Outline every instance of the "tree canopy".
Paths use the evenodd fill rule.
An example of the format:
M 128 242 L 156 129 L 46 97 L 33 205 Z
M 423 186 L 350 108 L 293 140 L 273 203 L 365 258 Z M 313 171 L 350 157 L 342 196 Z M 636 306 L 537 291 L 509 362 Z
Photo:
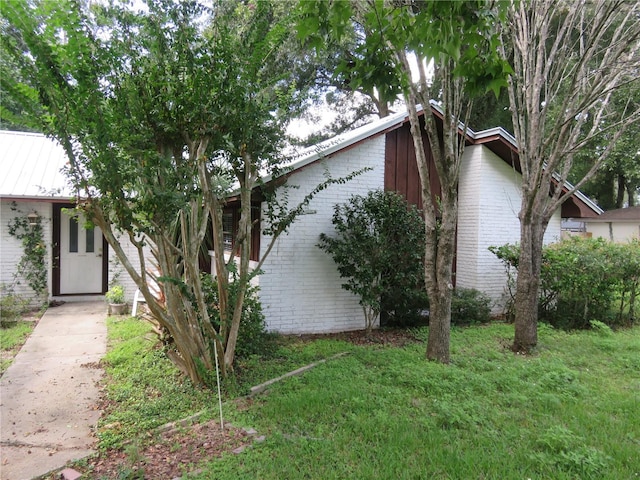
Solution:
M 284 125 L 304 102 L 305 89 L 298 83 L 297 68 L 286 54 L 290 18 L 269 1 L 214 3 L 212 8 L 198 2 L 150 0 L 136 9 L 123 2 L 103 4 L 62 1 L 2 2 L 2 47 L 12 60 L 2 72 L 2 88 L 18 101 L 32 125 L 61 142 L 69 159 L 68 176 L 76 190 L 79 206 L 101 229 L 123 265 L 143 293 L 154 316 L 174 341 L 174 358 L 195 382 L 202 382 L 213 365 L 214 347 L 222 355 L 226 369 L 232 368 L 244 290 L 249 279 L 248 262 L 251 221 L 251 191 L 259 182 L 260 174 L 276 172 L 280 166 Z M 228 266 L 222 253 L 216 256 L 220 292 L 221 328 L 215 332 L 208 317 L 200 281 L 198 255 L 211 217 L 216 252 L 223 252 L 222 209 L 231 189 L 239 188 L 242 206 L 235 251 L 241 256 L 239 289 L 234 310 L 227 307 Z M 157 300 L 148 287 L 154 281 L 161 285 L 163 297 Z M 134 246 L 133 254 L 122 246 L 121 235 L 125 235 Z

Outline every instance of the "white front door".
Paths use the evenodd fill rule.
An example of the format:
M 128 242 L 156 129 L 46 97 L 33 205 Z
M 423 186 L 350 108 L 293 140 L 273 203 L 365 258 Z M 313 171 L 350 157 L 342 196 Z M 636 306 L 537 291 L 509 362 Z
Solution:
M 81 215 L 71 216 L 63 211 L 61 215 L 60 234 L 60 294 L 93 294 L 102 292 L 102 270 L 103 266 L 102 249 L 103 244 L 101 231 L 98 227 L 86 228 L 84 219 Z

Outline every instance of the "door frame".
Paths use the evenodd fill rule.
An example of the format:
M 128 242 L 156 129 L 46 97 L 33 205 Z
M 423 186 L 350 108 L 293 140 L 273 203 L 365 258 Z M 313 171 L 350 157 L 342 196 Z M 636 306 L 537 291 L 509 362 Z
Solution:
M 77 205 L 70 203 L 53 203 L 52 220 L 53 247 L 52 248 L 53 255 L 52 262 L 52 296 L 65 296 L 82 295 L 80 294 L 60 294 L 60 276 L 61 272 L 60 257 L 61 227 L 62 209 L 73 209 Z M 102 235 L 102 282 L 101 292 L 96 292 L 95 295 L 100 295 L 105 293 L 108 289 L 108 256 L 109 258 L 108 244 L 104 235 Z M 84 295 L 94 295 L 92 294 L 81 294 Z

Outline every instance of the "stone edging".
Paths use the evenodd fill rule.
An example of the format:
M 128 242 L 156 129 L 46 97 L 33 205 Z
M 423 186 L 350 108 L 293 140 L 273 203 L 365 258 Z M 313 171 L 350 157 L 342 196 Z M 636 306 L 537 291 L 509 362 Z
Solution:
M 349 354 L 349 352 L 341 352 L 325 359 L 320 360 L 297 369 L 289 372 L 281 376 L 267 381 L 261 384 L 251 387 L 250 392 L 246 397 L 252 397 L 261 393 L 265 391 L 269 386 L 289 377 L 301 375 L 303 373 L 321 364 L 326 362 Z

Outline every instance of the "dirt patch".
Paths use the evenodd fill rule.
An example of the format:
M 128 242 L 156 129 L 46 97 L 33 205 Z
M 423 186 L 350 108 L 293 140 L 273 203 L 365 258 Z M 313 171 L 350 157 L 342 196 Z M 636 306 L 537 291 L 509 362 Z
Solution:
M 158 479 L 172 479 L 197 470 L 197 465 L 207 460 L 215 459 L 227 452 L 240 451 L 255 440 L 244 430 L 225 425 L 224 431 L 220 429 L 219 421 L 212 420 L 202 423 L 174 428 L 161 433 L 151 434 L 146 438 L 137 442 L 133 442 L 118 450 L 109 450 L 84 461 L 82 467 L 76 466 L 76 470 L 90 478 L 111 479 L 131 478 Z

